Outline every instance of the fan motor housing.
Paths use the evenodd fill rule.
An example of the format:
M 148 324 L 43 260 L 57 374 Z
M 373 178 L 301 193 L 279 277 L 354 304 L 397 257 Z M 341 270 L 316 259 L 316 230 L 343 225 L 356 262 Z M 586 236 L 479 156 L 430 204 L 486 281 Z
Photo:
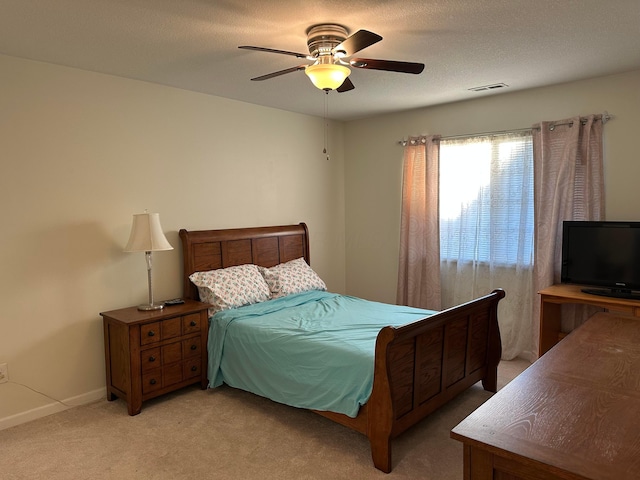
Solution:
M 311 56 L 315 57 L 319 57 L 332 54 L 333 49 L 345 40 L 348 36 L 348 32 L 346 28 L 340 25 L 334 24 L 321 24 L 310 27 L 307 33 L 308 36 L 307 43 Z

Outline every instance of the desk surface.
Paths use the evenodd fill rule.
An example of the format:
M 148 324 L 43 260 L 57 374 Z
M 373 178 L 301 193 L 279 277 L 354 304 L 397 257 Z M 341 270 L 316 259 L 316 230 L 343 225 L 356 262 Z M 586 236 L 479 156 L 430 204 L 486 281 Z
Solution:
M 640 301 L 638 300 L 613 297 L 590 294 L 582 292 L 582 288 L 591 288 L 582 285 L 564 284 L 556 284 L 538 291 L 539 294 L 549 300 L 556 298 L 563 303 L 580 303 L 604 307 L 602 308 L 629 307 L 634 307 L 636 308 L 640 306 Z
M 597 480 L 640 479 L 640 349 L 640 323 L 637 318 L 598 313 L 577 329 L 452 430 L 451 436 L 472 447 L 477 447 L 499 456 L 527 464 L 541 471 L 567 478 L 585 478 Z

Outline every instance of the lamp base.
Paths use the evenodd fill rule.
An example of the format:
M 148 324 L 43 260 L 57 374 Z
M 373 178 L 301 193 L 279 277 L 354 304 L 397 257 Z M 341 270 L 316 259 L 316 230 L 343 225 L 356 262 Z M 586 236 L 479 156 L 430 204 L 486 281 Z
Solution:
M 147 304 L 143 305 L 139 305 L 137 308 L 142 311 L 147 311 L 160 310 L 164 308 L 164 304 Z

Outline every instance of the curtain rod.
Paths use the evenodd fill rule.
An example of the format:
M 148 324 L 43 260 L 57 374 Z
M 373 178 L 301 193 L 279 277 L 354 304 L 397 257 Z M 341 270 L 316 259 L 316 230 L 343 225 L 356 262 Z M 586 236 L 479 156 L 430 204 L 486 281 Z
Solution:
M 540 127 L 531 127 L 527 128 L 523 128 L 507 130 L 486 132 L 471 134 L 465 134 L 439 137 L 439 140 L 455 139 L 477 137 L 498 135 L 502 134 L 526 132 L 533 130 L 539 130 Z M 604 124 L 614 117 L 606 111 L 605 111 L 600 118 Z M 572 125 L 574 122 L 567 122 L 563 123 L 553 123 L 548 127 L 551 131 L 557 126 L 568 125 Z M 397 142 L 399 145 L 406 146 L 408 141 L 409 140 L 402 139 Z M 580 117 L 582 124 L 586 122 L 586 117 Z M 424 137 L 424 135 L 421 135 L 417 138 Z

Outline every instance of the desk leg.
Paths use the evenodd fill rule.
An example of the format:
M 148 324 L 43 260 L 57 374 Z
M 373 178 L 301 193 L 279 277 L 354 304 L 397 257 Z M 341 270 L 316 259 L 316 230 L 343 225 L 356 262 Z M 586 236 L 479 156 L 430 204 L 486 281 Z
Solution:
M 561 305 L 557 303 L 546 302 L 544 297 L 541 298 L 540 321 L 539 357 L 541 356 L 558 343 L 561 329 Z
M 471 452 L 472 446 L 465 444 L 463 444 L 463 480 L 471 480 Z
M 493 480 L 497 478 L 505 478 L 505 480 L 511 480 L 510 477 L 497 477 L 494 475 L 493 460 L 493 455 L 484 449 L 464 444 L 464 474 L 463 476 L 464 480 Z

